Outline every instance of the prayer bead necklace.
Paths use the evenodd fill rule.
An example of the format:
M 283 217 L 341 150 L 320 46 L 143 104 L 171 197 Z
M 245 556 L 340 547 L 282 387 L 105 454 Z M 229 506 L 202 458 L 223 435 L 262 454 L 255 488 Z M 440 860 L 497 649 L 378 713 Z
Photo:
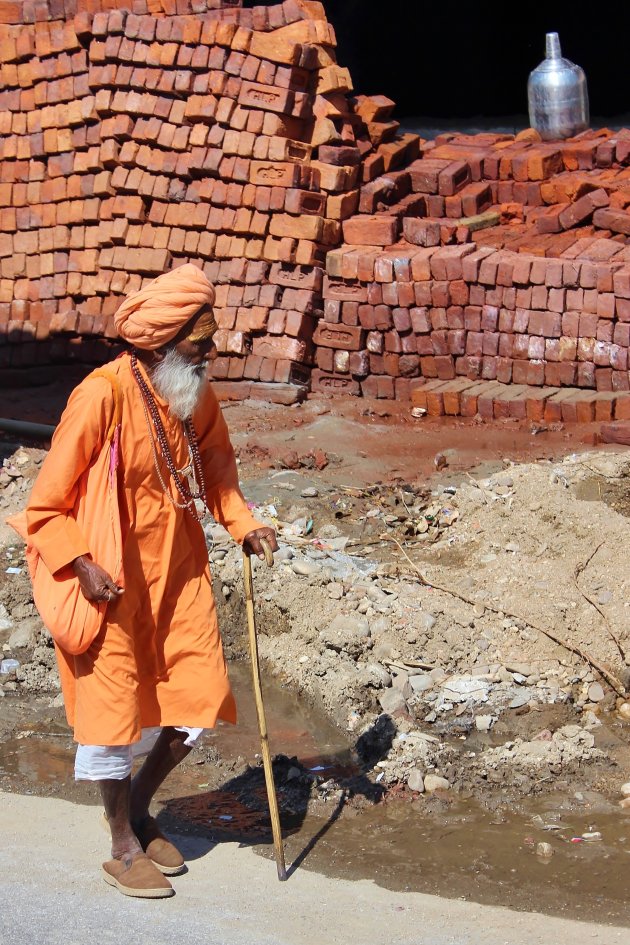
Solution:
M 187 509 L 199 519 L 196 500 L 200 500 L 207 510 L 205 481 L 196 432 L 191 417 L 181 422 L 189 451 L 196 488 L 194 492 L 187 481 L 182 478 L 176 466 L 154 396 L 139 368 L 136 355 L 132 352 L 131 359 L 132 373 L 140 390 L 141 400 L 149 434 L 154 463 L 159 480 L 164 493 L 170 502 L 177 508 Z M 183 502 L 176 501 L 172 496 L 162 474 L 151 428 L 151 419 L 161 452 L 175 486 Z

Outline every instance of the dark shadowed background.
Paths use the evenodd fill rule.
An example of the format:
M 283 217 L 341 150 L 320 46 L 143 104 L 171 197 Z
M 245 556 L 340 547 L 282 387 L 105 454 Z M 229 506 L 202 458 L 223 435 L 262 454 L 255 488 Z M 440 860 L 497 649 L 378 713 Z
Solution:
M 597 15 L 597 6 L 583 7 L 575 2 L 530 3 L 523 7 L 493 2 L 441 2 L 422 0 L 324 0 L 324 6 L 338 36 L 338 62 L 351 70 L 356 90 L 368 94 L 384 93 L 398 102 L 397 118 L 402 119 L 417 117 L 444 119 L 440 124 L 474 125 L 524 123 L 527 110 L 526 86 L 528 74 L 544 57 L 546 31 L 558 31 L 564 55 L 584 68 L 588 81 L 592 116 L 612 124 L 623 124 L 623 113 L 630 111 L 630 89 L 627 47 L 630 25 L 630 3 L 614 4 L 605 19 Z M 246 6 L 260 4 L 260 0 L 246 1 Z

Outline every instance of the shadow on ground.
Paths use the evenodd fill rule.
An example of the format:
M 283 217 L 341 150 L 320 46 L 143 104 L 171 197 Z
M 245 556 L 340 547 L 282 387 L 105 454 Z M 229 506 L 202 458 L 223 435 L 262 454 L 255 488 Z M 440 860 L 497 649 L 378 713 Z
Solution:
M 396 727 L 390 716 L 382 715 L 369 730 L 359 738 L 354 748 L 321 759 L 311 767 L 280 754 L 274 759 L 273 769 L 284 839 L 301 832 L 310 807 L 325 805 L 327 816 L 324 822 L 296 856 L 287 872 L 289 877 L 299 868 L 338 819 L 349 802 L 360 798 L 372 806 L 383 798 L 384 789 L 369 776 L 378 762 L 387 756 L 396 733 Z M 218 842 L 238 842 L 241 847 L 273 843 L 263 765 L 247 769 L 215 790 L 168 800 L 159 817 L 161 824 L 185 837 L 182 847 L 187 859 L 193 860 L 206 855 Z

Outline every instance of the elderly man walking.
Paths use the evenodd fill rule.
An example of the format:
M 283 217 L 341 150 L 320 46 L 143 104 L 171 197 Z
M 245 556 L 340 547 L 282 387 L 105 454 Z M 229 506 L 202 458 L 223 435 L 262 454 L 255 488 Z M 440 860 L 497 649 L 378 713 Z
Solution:
M 214 289 L 200 269 L 189 264 L 162 275 L 124 300 L 115 317 L 117 331 L 133 348 L 111 364 L 89 376 L 73 391 L 26 509 L 28 541 L 37 550 L 47 570 L 63 584 L 64 574 L 78 578 L 82 596 L 104 610 L 104 619 L 94 640 L 84 652 L 71 653 L 56 646 L 67 715 L 77 742 L 75 778 L 98 781 L 112 840 L 112 860 L 103 864 L 104 879 L 126 895 L 153 899 L 174 894 L 168 878 L 186 869 L 180 851 L 162 835 L 148 809 L 156 789 L 187 754 L 203 729 L 213 727 L 218 719 L 235 722 L 235 705 L 227 675 L 212 593 L 206 544 L 199 518 L 207 509 L 249 553 L 262 554 L 261 538 L 277 550 L 275 533 L 252 518 L 239 488 L 235 457 L 218 403 L 206 376 L 207 362 L 215 357 Z M 103 451 L 110 428 L 116 398 L 121 420 L 112 450 L 112 469 L 117 468 L 117 495 L 122 541 L 122 574 L 110 574 L 94 556 L 74 512 L 81 494 L 94 507 L 97 530 L 113 528 L 104 496 L 90 496 L 90 471 Z M 132 757 L 146 740 L 148 728 L 160 733 L 139 772 L 131 779 Z

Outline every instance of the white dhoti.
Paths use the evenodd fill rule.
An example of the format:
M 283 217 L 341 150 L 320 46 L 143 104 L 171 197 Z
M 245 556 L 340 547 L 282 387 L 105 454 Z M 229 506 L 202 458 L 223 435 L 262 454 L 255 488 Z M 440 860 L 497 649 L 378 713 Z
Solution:
M 130 745 L 116 746 L 78 745 L 75 760 L 75 779 L 92 781 L 105 780 L 123 780 L 131 774 L 133 759 L 149 754 L 162 729 L 158 727 L 142 729 L 142 736 L 140 740 Z M 182 727 L 176 727 L 176 731 L 187 733 L 184 745 L 192 747 L 203 732 L 203 728 Z

